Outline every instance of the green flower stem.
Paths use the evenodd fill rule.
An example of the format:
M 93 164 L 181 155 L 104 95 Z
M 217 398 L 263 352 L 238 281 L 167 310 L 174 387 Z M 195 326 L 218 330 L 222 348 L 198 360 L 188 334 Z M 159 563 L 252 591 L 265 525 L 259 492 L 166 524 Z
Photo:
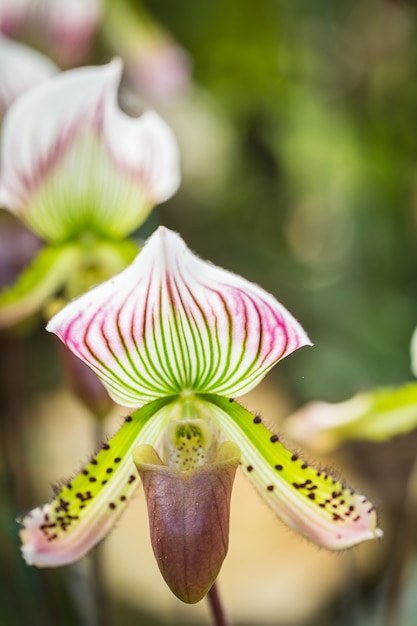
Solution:
M 208 593 L 207 596 L 213 618 L 213 622 L 214 626 L 229 626 L 229 622 L 227 621 L 219 593 L 218 594 L 217 582 L 215 582 Z

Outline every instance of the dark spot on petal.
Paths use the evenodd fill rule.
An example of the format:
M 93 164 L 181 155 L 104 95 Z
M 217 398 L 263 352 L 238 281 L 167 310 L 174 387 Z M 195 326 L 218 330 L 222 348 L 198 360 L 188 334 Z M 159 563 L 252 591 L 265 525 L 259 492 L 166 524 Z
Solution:
M 254 423 L 257 424 L 261 423 L 262 420 L 261 419 L 259 416 L 255 416 L 253 420 Z
M 308 464 L 304 462 L 301 466 L 301 469 L 306 469 L 308 468 Z
M 134 475 L 130 475 L 128 482 L 129 483 L 131 483 L 135 481 L 136 480 L 136 476 Z
M 127 496 L 124 495 L 120 496 L 120 500 L 124 502 L 125 500 L 126 502 L 126 497 Z
M 94 457 L 91 461 L 92 466 L 93 465 L 97 465 L 98 463 L 97 459 L 95 458 Z
M 279 437 L 275 434 L 270 437 L 271 444 L 272 443 L 274 443 L 278 441 L 279 439 Z
M 103 443 L 101 447 L 102 447 L 103 450 L 108 450 L 110 449 L 110 445 L 107 443 Z
M 116 504 L 114 502 L 110 502 L 109 504 L 109 508 L 113 510 L 116 508 Z
M 312 500 L 316 499 L 315 498 L 315 494 L 311 492 L 308 494 L 308 498 Z
M 295 453 L 294 453 L 291 458 L 292 461 L 297 461 L 299 457 L 299 455 Z
M 82 474 L 86 475 L 86 477 L 89 473 L 87 469 L 83 469 Z
M 274 485 L 268 485 L 267 488 L 268 491 L 272 492 L 274 489 Z
M 113 472 L 113 469 L 110 467 L 106 469 L 106 473 L 109 474 Z
M 106 479 L 102 481 L 101 484 L 103 485 L 107 484 L 108 480 Z
M 281 471 L 283 470 L 283 466 L 281 464 L 277 464 L 276 463 L 275 468 L 277 471 Z
M 125 422 L 130 422 L 132 421 L 132 417 L 130 415 L 126 417 L 125 418 Z
M 254 471 L 252 470 L 254 469 L 253 466 L 249 465 L 250 466 L 246 466 L 248 467 L 246 468 L 248 472 Z
M 93 483 L 97 481 L 97 478 L 93 476 L 92 475 L 89 479 L 89 481 Z
M 114 460 L 115 463 L 119 463 L 121 461 L 121 457 L 116 457 Z
M 231 403 L 235 401 L 234 400 L 233 398 L 229 398 L 229 402 Z

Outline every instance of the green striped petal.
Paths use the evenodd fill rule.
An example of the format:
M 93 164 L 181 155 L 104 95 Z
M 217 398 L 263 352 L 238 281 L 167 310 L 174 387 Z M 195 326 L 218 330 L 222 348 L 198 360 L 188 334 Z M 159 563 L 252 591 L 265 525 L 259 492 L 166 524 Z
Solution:
M 57 247 L 46 247 L 42 249 L 32 262 L 24 271 L 14 285 L 0 293 L 0 328 L 11 326 L 23 321 L 31 315 L 40 311 L 50 297 L 64 285 L 70 275 L 74 272 L 80 261 L 80 249 L 75 245 L 70 244 Z
M 215 393 L 221 395 L 241 395 L 256 385 L 275 363 L 301 346 L 310 344 L 308 337 L 300 325 L 276 299 L 259 287 L 236 275 L 201 260 L 188 249 L 180 236 L 162 227 L 154 233 L 131 266 L 117 276 L 89 292 L 60 311 L 49 323 L 47 329 L 57 334 L 66 345 L 95 371 L 116 401 L 124 405 L 137 407 L 156 398 L 179 393 Z
M 179 164 L 177 144 L 171 130 L 155 112 L 149 111 L 134 120 L 121 111 L 117 103 L 117 91 L 122 69 L 121 62 L 117 59 L 110 64 L 98 67 L 83 67 L 58 74 L 22 95 L 9 109 L 4 119 L 2 143 L 2 173 L 0 183 L 0 204 L 14 213 L 36 233 L 46 240 L 56 243 L 79 237 L 85 233 L 94 233 L 103 238 L 122 238 L 140 225 L 145 219 L 154 205 L 167 199 L 175 192 L 179 184 Z
M 302 459 L 300 455 L 287 450 L 277 436 L 264 427 L 260 418 L 251 414 L 237 403 L 217 396 L 207 395 L 200 398 L 208 403 L 211 416 L 217 423 L 226 437 L 239 445 L 242 455 L 242 469 L 262 497 L 286 524 L 319 545 L 332 550 L 342 550 L 365 540 L 382 537 L 382 531 L 377 528 L 375 508 L 367 497 L 348 487 L 331 473 L 314 467 Z
M 141 410 L 126 418 L 120 430 L 108 441 L 102 445 L 100 451 L 92 457 L 79 474 L 65 482 L 57 489 L 54 499 L 49 503 L 34 509 L 22 520 L 21 536 L 23 556 L 28 564 L 40 567 L 51 567 L 64 565 L 78 560 L 104 538 L 125 509 L 126 505 L 139 484 L 139 477 L 132 458 L 132 452 L 135 447 L 145 442 L 150 445 L 156 444 L 165 425 L 171 417 L 170 405 L 176 398 L 166 398 L 149 404 Z

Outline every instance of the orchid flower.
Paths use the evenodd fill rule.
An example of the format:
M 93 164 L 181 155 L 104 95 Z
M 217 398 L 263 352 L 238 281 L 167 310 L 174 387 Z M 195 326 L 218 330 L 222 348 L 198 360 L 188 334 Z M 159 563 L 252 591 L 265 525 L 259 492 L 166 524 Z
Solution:
M 240 461 L 243 472 L 274 511 L 289 526 L 320 545 L 330 549 L 342 549 L 383 534 L 376 527 L 376 511 L 367 498 L 346 486 L 330 472 L 318 469 L 284 446 L 277 435 L 269 431 L 259 416 L 249 412 L 233 399 L 254 388 L 276 363 L 300 347 L 312 344 L 301 326 L 275 298 L 253 283 L 204 261 L 193 254 L 178 235 L 162 227 L 152 235 L 134 262 L 123 272 L 68 304 L 49 322 L 47 329 L 55 334 L 96 373 L 115 401 L 133 409 L 117 433 L 91 458 L 78 475 L 63 484 L 52 501 L 31 511 L 23 520 L 21 534 L 25 561 L 40 567 L 64 565 L 81 558 L 107 534 L 125 508 L 142 478 L 147 499 L 153 548 L 162 573 L 174 593 L 187 602 L 198 601 L 212 585 L 227 550 L 229 501 L 234 472 Z
M 155 204 L 168 199 L 177 189 L 179 182 L 179 165 L 177 145 L 171 130 L 155 112 L 148 111 L 135 120 L 118 109 L 117 91 L 122 69 L 121 62 L 117 59 L 108 65 L 75 69 L 56 75 L 20 96 L 9 109 L 4 119 L 1 151 L 0 205 L 12 212 L 37 235 L 49 243 L 12 288 L 0 295 L 0 327 L 13 324 L 40 310 L 54 293 L 65 287 L 65 298 L 73 297 L 123 269 L 137 255 L 138 245 L 123 238 L 142 224 Z
M 100 0 L 45 0 L 0 0 L 0 32 L 10 37 L 29 42 L 39 48 L 57 61 L 63 67 L 71 67 L 84 63 L 91 51 L 94 36 L 101 21 L 102 13 L 102 4 Z
M 45 56 L 24 45 L 0 35 L 0 122 L 6 111 L 17 96 L 38 83 L 39 83 L 58 72 L 57 66 Z

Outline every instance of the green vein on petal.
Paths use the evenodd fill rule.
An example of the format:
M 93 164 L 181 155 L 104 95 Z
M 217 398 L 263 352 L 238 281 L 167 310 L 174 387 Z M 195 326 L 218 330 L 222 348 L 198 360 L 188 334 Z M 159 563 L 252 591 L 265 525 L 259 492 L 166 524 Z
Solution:
M 74 244 L 69 244 L 58 247 L 44 247 L 32 262 L 22 273 L 15 284 L 0 294 L 0 328 L 15 325 L 41 309 L 50 297 L 64 285 L 67 279 L 79 262 L 80 258 L 80 249 Z
M 211 413 L 225 436 L 239 445 L 242 453 L 242 469 L 260 494 L 285 523 L 316 543 L 329 549 L 337 550 L 346 548 L 368 539 L 381 537 L 382 533 L 376 526 L 376 513 L 374 507 L 367 497 L 348 487 L 330 472 L 316 468 L 302 459 L 300 455 L 289 450 L 280 442 L 278 437 L 264 427 L 259 417 L 253 415 L 236 402 L 215 395 L 203 395 L 199 397 L 211 406 Z
M 172 403 L 176 400 L 175 396 L 153 401 L 126 418 L 118 432 L 104 444 L 77 475 L 63 483 L 50 503 L 36 508 L 26 515 L 22 522 L 21 535 L 23 556 L 28 564 L 40 567 L 54 567 L 74 562 L 83 556 L 105 536 L 122 513 L 139 483 L 138 474 L 132 458 L 132 451 L 136 446 L 144 443 L 155 445 L 172 413 Z

